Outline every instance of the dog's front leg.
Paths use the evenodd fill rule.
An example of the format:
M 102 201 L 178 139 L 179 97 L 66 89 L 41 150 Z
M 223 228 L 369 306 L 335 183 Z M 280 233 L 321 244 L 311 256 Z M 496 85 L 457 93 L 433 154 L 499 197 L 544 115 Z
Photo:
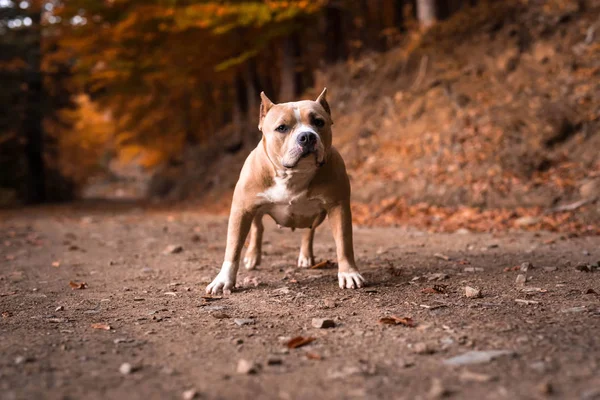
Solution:
M 328 216 L 336 247 L 338 262 L 338 278 L 340 288 L 355 288 L 362 287 L 365 281 L 358 271 L 354 259 L 352 225 L 352 220 L 350 206 L 349 202 L 343 202 L 330 208 L 328 212 Z
M 239 265 L 241 250 L 249 231 L 254 215 L 253 213 L 233 205 L 231 211 L 229 219 L 225 257 L 222 267 L 218 275 L 206 288 L 206 292 L 210 294 L 217 294 L 222 291 L 227 295 L 235 286 L 237 273 Z

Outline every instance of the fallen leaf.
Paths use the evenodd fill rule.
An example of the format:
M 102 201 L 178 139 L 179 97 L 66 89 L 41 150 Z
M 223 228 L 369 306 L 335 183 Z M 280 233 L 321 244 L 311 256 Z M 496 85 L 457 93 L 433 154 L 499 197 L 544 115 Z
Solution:
M 421 290 L 421 293 L 432 294 L 442 294 L 446 293 L 446 286 L 444 285 L 435 285 L 432 287 L 425 288 Z
M 409 327 L 415 327 L 416 325 L 412 319 L 413 318 L 406 317 L 402 318 L 395 316 L 392 316 L 388 317 L 384 317 L 379 319 L 379 323 L 389 325 L 403 325 Z
M 323 359 L 322 356 L 316 353 L 312 352 L 306 352 L 306 355 L 307 359 L 314 360 L 321 360 Z
M 103 323 L 94 323 L 90 326 L 94 329 L 98 329 L 103 330 L 110 331 L 111 329 L 110 325 Z
M 286 344 L 288 348 L 293 349 L 301 347 L 306 345 L 316 340 L 316 338 L 310 337 L 305 337 L 299 336 L 293 338 L 289 340 Z
M 335 263 L 334 263 L 329 260 L 325 260 L 310 267 L 310 269 L 326 269 L 333 268 L 335 267 Z
M 85 289 L 88 287 L 86 282 L 79 282 L 79 283 L 74 281 L 70 281 L 69 283 L 70 287 L 74 290 L 79 289 Z

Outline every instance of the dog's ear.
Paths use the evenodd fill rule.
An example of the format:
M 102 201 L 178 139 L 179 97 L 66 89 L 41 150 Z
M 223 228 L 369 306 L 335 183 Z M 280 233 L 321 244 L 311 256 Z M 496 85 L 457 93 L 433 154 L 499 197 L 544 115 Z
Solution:
M 324 88 L 323 90 L 316 100 L 316 102 L 320 104 L 325 110 L 329 115 L 331 118 L 331 110 L 326 98 L 327 92 L 327 88 Z
M 260 94 L 261 100 L 258 129 L 262 131 L 262 129 L 263 121 L 267 114 L 274 104 L 265 94 L 266 93 L 262 92 Z

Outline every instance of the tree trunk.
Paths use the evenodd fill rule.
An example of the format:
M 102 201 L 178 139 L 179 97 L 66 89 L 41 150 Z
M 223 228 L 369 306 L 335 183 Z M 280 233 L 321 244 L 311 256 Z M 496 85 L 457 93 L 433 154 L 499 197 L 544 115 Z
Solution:
M 28 166 L 28 202 L 33 203 L 40 203 L 46 201 L 46 170 L 44 160 L 44 141 L 42 104 L 43 106 L 43 78 L 41 68 L 41 40 L 42 34 L 41 29 L 41 7 L 29 16 L 32 20 L 32 42 L 31 47 L 28 51 L 27 93 L 26 97 L 25 116 L 23 130 L 26 140 L 25 152 Z
M 417 0 L 417 15 L 418 19 L 422 26 L 422 27 L 427 28 L 434 24 L 436 20 L 436 0 Z
M 298 78 L 296 72 L 296 63 L 298 51 L 298 44 L 296 39 L 296 35 L 289 35 L 283 39 L 283 44 L 281 49 L 280 90 L 278 102 L 293 101 L 299 90 L 298 85 Z
M 324 37 L 326 50 L 325 58 L 328 63 L 335 63 L 346 58 L 345 49 L 344 45 L 345 41 L 342 28 L 343 22 L 343 12 L 340 7 L 333 4 L 330 4 L 326 6 L 324 14 L 323 14 L 325 26 L 325 30 Z

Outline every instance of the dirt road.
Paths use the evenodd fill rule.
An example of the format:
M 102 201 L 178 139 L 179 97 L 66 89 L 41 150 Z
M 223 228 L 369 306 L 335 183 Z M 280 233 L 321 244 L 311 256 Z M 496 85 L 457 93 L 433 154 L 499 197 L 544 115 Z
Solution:
M 429 234 L 409 229 L 355 228 L 355 244 L 359 265 L 370 285 L 362 290 L 339 290 L 334 269 L 300 270 L 294 267 L 301 235 L 266 225 L 263 266 L 251 273 L 242 270 L 237 283 L 245 286 L 225 299 L 203 300 L 205 285 L 218 271 L 225 246 L 226 218 L 190 212 L 162 212 L 131 208 L 104 211 L 66 208 L 0 213 L 0 398 L 5 399 L 181 399 L 185 396 L 206 399 L 250 398 L 255 399 L 397 399 L 438 398 L 535 399 L 539 398 L 600 399 L 600 272 L 578 272 L 578 264 L 595 264 L 600 258 L 600 237 L 563 238 L 551 233 L 453 234 Z M 507 354 L 472 365 L 449 365 L 444 361 L 474 350 L 507 350 Z M 333 243 L 326 223 L 316 236 L 316 258 L 335 260 Z M 412 318 L 416 326 L 380 324 L 378 319 L 392 315 Z M 286 341 L 297 336 L 316 338 L 302 348 L 287 349 Z M 331 318 L 337 326 L 329 329 L 312 328 L 312 318 Z M 466 298 L 463 291 L 466 285 L 482 290 L 482 298 Z M 238 363 L 247 359 L 255 374 L 237 373 Z M 182 252 L 162 254 L 169 245 L 182 246 Z M 512 270 L 526 261 L 533 265 L 525 272 Z M 528 277 L 523 288 L 516 284 L 519 273 Z M 86 289 L 73 289 L 68 282 L 86 283 Z

